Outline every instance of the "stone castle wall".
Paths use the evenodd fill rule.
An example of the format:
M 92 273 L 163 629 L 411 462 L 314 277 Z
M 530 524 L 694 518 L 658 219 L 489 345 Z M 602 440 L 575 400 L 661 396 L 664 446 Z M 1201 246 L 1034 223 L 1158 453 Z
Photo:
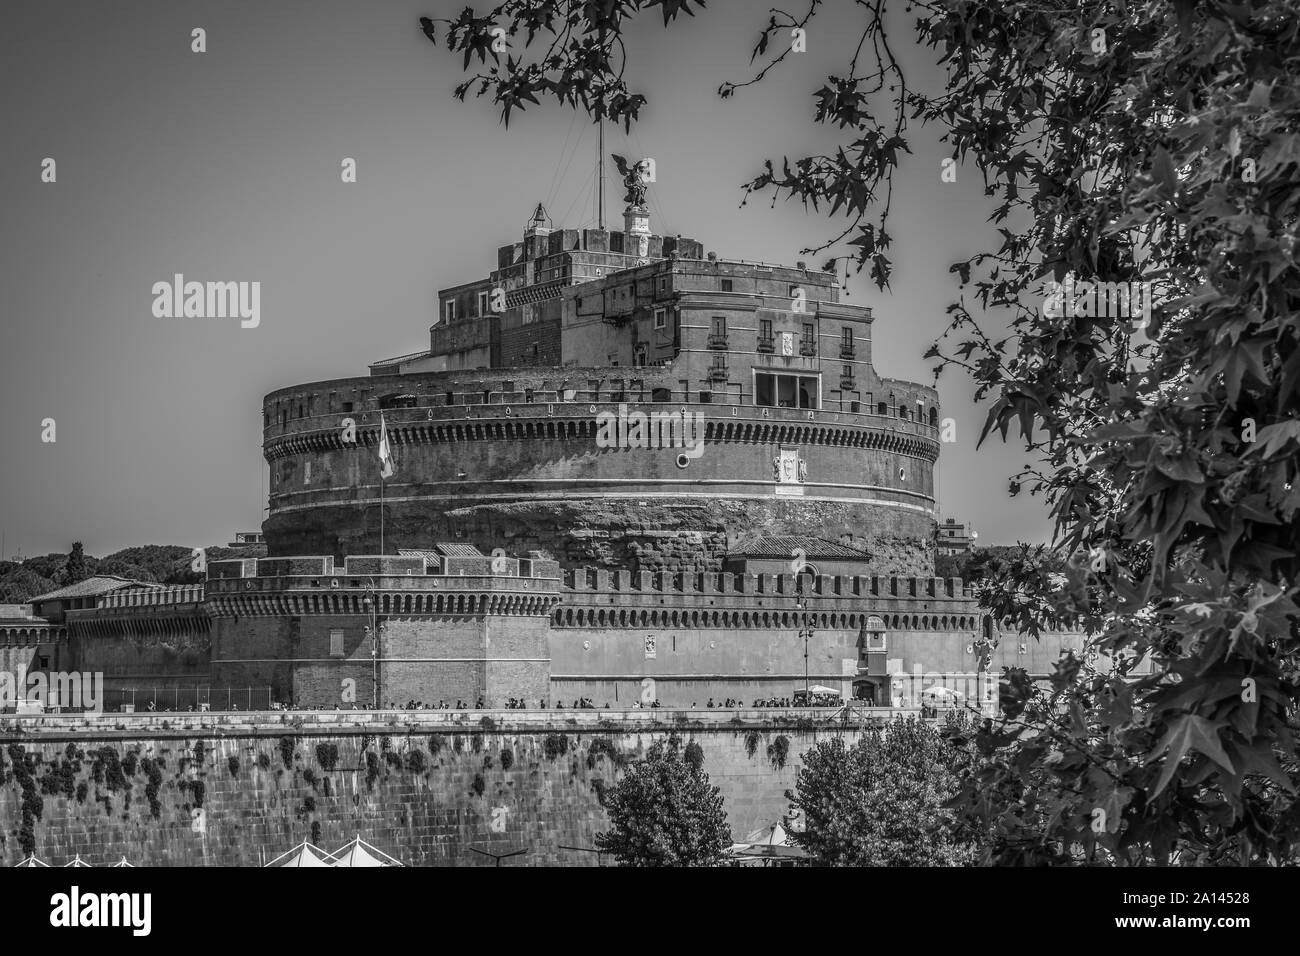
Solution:
M 801 753 L 835 731 L 782 722 L 675 721 L 667 713 L 657 725 L 599 727 L 593 717 L 544 725 L 511 725 L 511 712 L 467 715 L 459 724 L 446 715 L 296 715 L 299 726 L 214 717 L 198 721 L 103 717 L 98 728 L 58 734 L 48 724 L 40 736 L 7 734 L 0 763 L 0 860 L 12 866 L 30 851 L 55 866 L 79 856 L 95 866 L 125 858 L 136 865 L 257 866 L 306 839 L 330 851 L 358 836 L 409 865 L 493 866 L 485 853 L 529 852 L 502 865 L 593 865 L 597 855 L 562 847 L 594 847 L 594 835 L 609 827 L 600 796 L 651 744 L 676 734 L 682 746 L 695 741 L 703 750 L 705 771 L 722 792 L 734 838 L 782 819 Z M 851 743 L 860 731 L 846 730 Z

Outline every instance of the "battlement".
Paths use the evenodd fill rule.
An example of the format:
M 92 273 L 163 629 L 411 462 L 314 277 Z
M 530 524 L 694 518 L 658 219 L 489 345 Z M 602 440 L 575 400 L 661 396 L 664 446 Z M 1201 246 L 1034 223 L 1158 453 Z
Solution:
M 577 598 L 584 594 L 624 594 L 642 592 L 663 595 L 736 595 L 795 598 L 800 594 L 800 577 L 793 574 L 689 573 L 610 571 L 603 569 L 584 568 L 565 572 L 564 585 Z M 810 600 L 855 597 L 908 599 L 928 601 L 947 599 L 969 601 L 974 599 L 973 590 L 960 578 L 855 576 L 838 575 L 803 575 L 803 590 Z
M 300 578 L 310 579 L 310 584 L 288 584 L 297 586 L 344 588 L 361 588 L 383 582 L 383 586 L 392 587 L 392 578 L 469 577 L 560 579 L 559 562 L 534 556 L 523 558 L 501 555 L 442 555 L 430 551 L 395 555 L 346 555 L 340 566 L 331 555 L 237 559 L 209 562 L 208 567 L 208 582 L 236 580 Z
M 203 584 L 175 585 L 156 588 L 110 592 L 100 597 L 95 610 L 102 610 L 141 607 L 153 607 L 184 604 L 195 604 L 203 602 L 205 589 Z

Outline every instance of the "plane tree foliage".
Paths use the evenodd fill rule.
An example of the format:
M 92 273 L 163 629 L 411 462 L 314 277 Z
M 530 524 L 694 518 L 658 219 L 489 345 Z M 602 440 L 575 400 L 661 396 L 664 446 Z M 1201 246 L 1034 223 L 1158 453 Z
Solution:
M 1055 569 L 1029 556 L 1002 564 L 981 586 L 982 600 L 1009 631 L 1037 635 L 1049 627 L 1080 628 L 1089 636 L 1086 652 L 1064 658 L 1045 687 L 1010 673 L 1017 713 L 957 737 L 981 761 L 955 806 L 992 829 L 985 862 L 1281 862 L 1295 859 L 1300 828 L 1292 715 L 1296 699 L 1300 428 L 1296 240 L 1300 177 L 1300 21 L 1288 0 L 1097 2 L 1069 0 L 859 0 L 850 4 L 858 29 L 839 62 L 824 53 L 843 30 L 817 41 L 828 75 L 812 97 L 813 116 L 842 137 L 834 151 L 759 160 L 741 190 L 803 203 L 828 215 L 827 266 L 864 269 L 882 290 L 889 287 L 893 175 L 909 159 L 909 124 L 934 125 L 962 176 L 980 176 L 992 208 L 986 242 L 950 268 L 956 284 L 948 327 L 929 353 L 939 370 L 964 369 L 989 411 L 981 437 L 1023 444 L 1031 463 L 1011 478 L 1010 493 L 1041 496 L 1054 521 Z M 662 18 L 664 29 L 687 30 L 702 0 L 511 0 L 442 21 L 421 20 L 426 36 L 461 56 L 467 78 L 455 94 L 490 97 L 507 123 L 513 112 L 552 100 L 631 128 L 648 99 L 627 80 L 629 26 L 639 17 Z M 794 57 L 791 30 L 817 39 L 818 17 L 834 4 L 815 0 L 791 13 L 773 9 L 753 44 L 754 73 L 722 85 L 722 98 L 752 95 Z M 1152 283 L 1149 315 L 1081 300 L 1049 309 L 1044 283 L 1069 277 L 1080 283 Z M 904 42 L 929 50 L 943 75 L 936 90 L 910 84 L 896 54 Z M 493 50 L 493 27 L 502 27 L 508 48 Z

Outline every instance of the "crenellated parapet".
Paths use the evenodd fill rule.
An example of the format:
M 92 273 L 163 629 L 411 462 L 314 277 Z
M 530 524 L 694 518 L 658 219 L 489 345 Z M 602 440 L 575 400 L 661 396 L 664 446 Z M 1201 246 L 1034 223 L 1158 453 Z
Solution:
M 966 632 L 979 627 L 983 614 L 970 588 L 960 578 L 805 575 L 803 592 L 794 574 L 608 572 L 602 569 L 579 569 L 566 573 L 564 600 L 551 617 L 556 627 L 693 627 L 743 629 L 798 628 L 806 617 L 813 627 L 856 630 L 866 626 L 869 617 L 881 617 L 886 628 Z
M 204 607 L 205 590 L 202 584 L 172 585 L 146 589 L 129 589 L 108 593 L 99 597 L 94 608 L 68 611 L 67 618 L 70 637 L 76 639 L 123 638 L 168 640 L 206 637 L 210 629 L 210 621 Z
M 349 556 L 338 562 L 331 556 L 237 559 L 209 563 L 205 608 L 214 617 L 367 615 L 372 612 L 386 616 L 411 617 L 438 616 L 546 616 L 561 598 L 558 563 L 541 558 L 515 558 L 504 555 L 407 555 Z

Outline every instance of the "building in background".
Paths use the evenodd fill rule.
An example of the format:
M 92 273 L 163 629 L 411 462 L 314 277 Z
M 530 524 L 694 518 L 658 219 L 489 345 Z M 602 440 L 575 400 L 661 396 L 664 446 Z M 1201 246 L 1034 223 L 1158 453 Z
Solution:
M 936 526 L 935 549 L 937 555 L 950 555 L 959 556 L 967 554 L 974 545 L 975 541 L 978 537 L 978 533 L 968 529 L 968 525 L 963 522 L 958 522 L 952 518 L 948 518 Z

